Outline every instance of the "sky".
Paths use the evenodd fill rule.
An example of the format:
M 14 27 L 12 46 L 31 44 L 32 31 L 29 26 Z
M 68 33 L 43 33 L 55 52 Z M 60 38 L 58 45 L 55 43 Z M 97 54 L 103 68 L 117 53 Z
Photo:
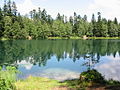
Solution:
M 97 18 L 97 12 L 101 12 L 101 14 L 103 18 L 111 19 L 113 20 L 116 16 L 120 22 L 120 0 L 11 0 L 16 2 L 18 11 L 23 15 L 24 15 L 33 9 L 37 9 L 39 7 L 42 9 L 46 9 L 48 14 L 49 14 L 54 18 L 55 18 L 58 12 L 65 15 L 66 16 L 73 16 L 74 11 L 75 12 L 80 15 L 83 16 L 85 13 L 88 17 L 88 20 L 92 20 L 91 19 L 93 12 L 96 16 Z M 0 6 L 4 1 L 5 0 L 0 0 Z

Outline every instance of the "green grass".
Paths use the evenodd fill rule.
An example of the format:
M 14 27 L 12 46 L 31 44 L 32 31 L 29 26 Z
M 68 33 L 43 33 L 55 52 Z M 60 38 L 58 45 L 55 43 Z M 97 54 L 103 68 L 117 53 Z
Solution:
M 67 80 L 63 82 L 59 82 L 59 81 L 46 78 L 38 77 L 33 77 L 32 76 L 28 77 L 28 78 L 24 80 L 20 80 L 15 83 L 16 89 L 19 90 L 56 90 L 57 87 L 57 90 L 70 90 L 68 89 L 73 90 L 85 90 L 87 87 L 89 83 L 84 81 L 83 82 L 78 79 L 72 80 Z
M 120 37 L 88 37 L 88 39 L 120 39 Z
M 46 38 L 51 40 L 52 39 L 83 39 L 80 37 L 50 37 Z
M 62 90 L 64 87 L 64 90 L 72 89 L 75 90 L 79 89 L 84 90 L 88 84 L 87 82 L 80 82 L 80 80 L 79 79 L 73 80 L 68 80 L 63 82 L 59 82 L 59 81 L 46 78 L 38 77 L 31 77 L 33 76 L 28 77 L 28 78 L 24 80 L 20 80 L 15 83 L 16 87 L 17 90 L 56 90 L 57 87 L 57 90 Z
M 84 38 L 78 37 L 70 37 L 70 39 L 82 39 Z
M 49 37 L 46 39 L 63 39 L 60 37 Z
M 10 40 L 6 38 L 0 38 L 0 40 L 5 41 L 6 40 Z
M 69 37 L 49 37 L 46 39 L 84 39 L 82 37 L 74 36 L 70 36 L 72 37 L 67 38 Z M 120 39 L 120 37 L 88 37 L 88 39 Z
M 15 83 L 17 90 L 51 90 L 56 87 L 58 87 L 62 85 L 65 85 L 65 83 L 60 83 L 56 80 L 48 79 L 48 78 L 34 77 L 31 76 L 29 77 L 25 80 L 22 80 L 18 81 Z
M 85 90 L 87 87 L 89 83 L 84 81 L 83 82 L 78 79 L 72 80 L 67 80 L 63 82 L 60 82 L 56 80 L 46 78 L 40 77 L 33 77 L 32 76 L 28 77 L 28 78 L 24 80 L 20 80 L 15 83 L 16 89 L 19 90 L 56 90 L 57 87 L 57 90 L 70 90 L 68 89 L 73 90 Z

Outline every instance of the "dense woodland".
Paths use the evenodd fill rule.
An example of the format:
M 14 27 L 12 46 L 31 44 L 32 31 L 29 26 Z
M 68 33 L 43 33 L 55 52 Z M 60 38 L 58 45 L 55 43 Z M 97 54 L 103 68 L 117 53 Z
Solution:
M 92 16 L 91 22 L 88 22 L 87 18 L 87 14 L 82 17 L 75 12 L 73 16 L 67 17 L 64 15 L 60 15 L 60 13 L 59 12 L 56 18 L 57 19 L 54 19 L 49 15 L 45 9 L 41 10 L 41 8 L 38 8 L 38 10 L 31 10 L 29 14 L 25 16 L 21 16 L 20 13 L 17 12 L 17 7 L 15 3 L 10 0 L 5 0 L 4 3 L 3 7 L 0 8 L 0 38 L 17 39 L 25 39 L 29 37 L 31 37 L 34 39 L 40 38 L 55 37 L 66 37 L 70 38 L 72 35 L 73 37 L 76 36 L 81 37 L 85 35 L 89 37 L 94 37 L 92 36 L 99 37 L 119 37 L 120 35 L 120 22 L 119 24 L 116 17 L 112 22 L 112 20 L 108 20 L 104 18 L 103 19 L 100 12 L 98 12 L 97 20 L 94 14 Z

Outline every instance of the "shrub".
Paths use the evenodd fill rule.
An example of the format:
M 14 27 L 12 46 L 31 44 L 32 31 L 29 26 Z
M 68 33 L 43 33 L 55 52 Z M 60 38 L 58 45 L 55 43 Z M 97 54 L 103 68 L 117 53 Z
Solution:
M 108 85 L 120 85 L 120 82 L 115 80 L 109 79 L 111 80 L 106 81 Z
M 6 70 L 3 70 L 1 66 L 0 69 L 0 90 L 15 90 L 15 86 L 14 83 L 16 80 L 16 75 L 17 71 L 15 67 L 8 66 L 7 65 Z
M 82 71 L 81 76 L 83 76 L 85 81 L 89 82 L 93 81 L 91 82 L 100 83 L 105 83 L 104 77 L 96 70 L 92 69 L 94 70 L 89 70 L 85 72 L 83 72 Z

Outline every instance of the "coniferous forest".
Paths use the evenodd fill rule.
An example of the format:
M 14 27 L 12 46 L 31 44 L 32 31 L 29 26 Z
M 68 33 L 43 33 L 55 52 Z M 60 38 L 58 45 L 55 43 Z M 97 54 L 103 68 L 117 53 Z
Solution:
M 107 20 L 106 18 L 102 18 L 101 13 L 99 12 L 97 13 L 98 15 L 96 19 L 95 16 L 96 15 L 92 14 L 91 22 L 88 22 L 87 18 L 87 14 L 82 17 L 78 14 L 75 11 L 73 15 L 74 16 L 66 17 L 65 15 L 61 15 L 60 13 L 57 14 L 56 19 L 54 19 L 49 15 L 45 9 L 41 10 L 41 8 L 38 8 L 38 10 L 35 10 L 35 9 L 31 11 L 27 15 L 23 16 L 17 11 L 17 7 L 15 3 L 10 0 L 5 0 L 4 3 L 3 7 L 0 7 L 0 38 L 17 39 L 26 39 L 29 37 L 31 37 L 33 39 L 40 38 L 44 39 L 50 37 L 68 37 L 66 38 L 73 37 L 81 37 L 85 35 L 89 37 L 119 37 L 120 35 L 120 24 L 117 20 L 117 18 L 116 17 L 113 21 L 111 20 Z

